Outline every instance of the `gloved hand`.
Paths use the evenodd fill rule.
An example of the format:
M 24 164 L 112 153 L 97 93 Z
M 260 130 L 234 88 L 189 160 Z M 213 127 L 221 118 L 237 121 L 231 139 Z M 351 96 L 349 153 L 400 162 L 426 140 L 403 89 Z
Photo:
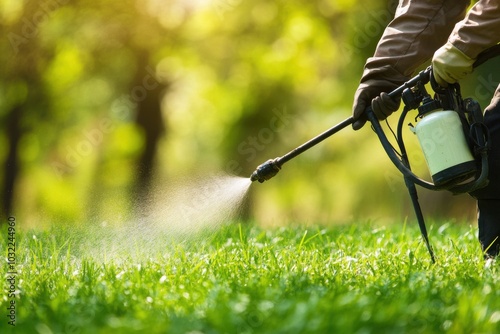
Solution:
M 455 83 L 463 78 L 472 72 L 474 60 L 466 55 L 451 43 L 449 41 L 435 52 L 432 60 L 433 74 L 436 81 L 441 87 L 447 87 L 449 83 Z
M 394 99 L 389 96 L 386 92 L 390 92 L 399 86 L 383 80 L 378 80 L 372 79 L 360 84 L 355 94 L 353 108 L 353 117 L 355 121 L 352 126 L 355 131 L 361 129 L 367 120 L 366 116 L 364 112 L 369 105 L 371 104 L 372 109 L 379 120 L 382 120 L 388 117 L 389 115 L 398 110 L 400 103 L 400 98 Z

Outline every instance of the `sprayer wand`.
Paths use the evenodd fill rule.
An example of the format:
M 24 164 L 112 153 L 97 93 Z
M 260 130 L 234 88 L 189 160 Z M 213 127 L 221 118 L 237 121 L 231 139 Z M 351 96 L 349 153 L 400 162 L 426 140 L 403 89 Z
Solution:
M 294 158 L 305 151 L 323 141 L 353 123 L 354 121 L 352 116 L 343 121 L 322 133 L 284 155 L 283 156 L 268 160 L 257 167 L 250 177 L 251 181 L 258 181 L 261 183 L 274 177 L 280 170 L 284 163 Z M 428 82 L 431 69 L 429 67 L 410 80 L 388 94 L 391 98 L 399 97 L 405 89 L 410 88 L 421 82 L 426 83 Z
M 340 123 L 322 133 L 301 145 L 284 155 L 267 161 L 257 167 L 250 177 L 251 181 L 258 181 L 261 183 L 274 177 L 280 170 L 283 164 L 326 139 L 341 130 L 350 125 L 354 122 L 354 118 L 350 117 Z

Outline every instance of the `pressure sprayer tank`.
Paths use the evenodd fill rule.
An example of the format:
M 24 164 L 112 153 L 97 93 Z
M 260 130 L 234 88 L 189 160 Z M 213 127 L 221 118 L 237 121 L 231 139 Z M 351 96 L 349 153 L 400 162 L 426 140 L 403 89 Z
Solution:
M 461 121 L 458 114 L 454 111 L 450 110 L 444 110 L 433 102 L 429 102 L 426 107 L 424 104 L 419 110 L 419 114 L 422 118 L 412 130 L 417 136 L 433 181 L 436 186 L 454 185 L 473 176 L 476 170 L 476 164 L 468 145 L 464 134 Z

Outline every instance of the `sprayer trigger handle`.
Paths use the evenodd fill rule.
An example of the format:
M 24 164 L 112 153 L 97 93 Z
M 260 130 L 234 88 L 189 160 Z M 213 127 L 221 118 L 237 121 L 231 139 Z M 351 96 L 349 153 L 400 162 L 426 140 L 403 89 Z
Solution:
M 392 98 L 397 98 L 402 96 L 403 91 L 407 88 L 411 88 L 418 84 L 419 82 L 423 84 L 424 85 L 429 82 L 431 75 L 432 70 L 432 66 L 428 66 L 425 70 L 420 71 L 418 75 L 417 75 L 397 88 L 387 94 Z

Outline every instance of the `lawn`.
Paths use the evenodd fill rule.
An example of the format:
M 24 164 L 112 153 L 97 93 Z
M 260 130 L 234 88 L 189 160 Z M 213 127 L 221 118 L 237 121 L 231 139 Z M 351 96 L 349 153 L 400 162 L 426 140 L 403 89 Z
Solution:
M 433 266 L 415 223 L 382 227 L 369 223 L 330 227 L 301 226 L 265 229 L 249 224 L 236 224 L 192 235 L 172 234 L 152 228 L 54 228 L 49 231 L 16 231 L 16 272 L 15 327 L 9 325 L 8 268 L 7 257 L 0 269 L 5 287 L 1 302 L 2 316 L 0 333 L 188 333 L 192 334 L 207 333 L 500 333 L 500 284 L 498 263 L 484 262 L 476 238 L 476 228 L 464 224 L 436 223 L 430 226 L 430 237 L 437 256 L 437 263 Z M 2 227 L 1 249 L 7 249 L 7 229 Z

